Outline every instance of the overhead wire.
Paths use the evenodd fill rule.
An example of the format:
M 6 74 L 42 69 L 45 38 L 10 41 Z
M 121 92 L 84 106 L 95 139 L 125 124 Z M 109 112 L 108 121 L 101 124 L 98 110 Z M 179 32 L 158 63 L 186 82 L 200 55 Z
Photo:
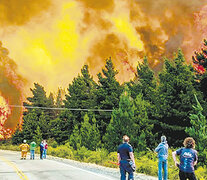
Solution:
M 29 106 L 13 105 L 9 105 L 9 107 L 20 108 L 34 109 L 38 109 L 51 110 L 63 110 L 78 111 L 105 111 L 111 112 L 114 110 L 106 109 L 89 109 L 73 108 L 63 108 L 53 107 L 49 107 L 33 106 Z

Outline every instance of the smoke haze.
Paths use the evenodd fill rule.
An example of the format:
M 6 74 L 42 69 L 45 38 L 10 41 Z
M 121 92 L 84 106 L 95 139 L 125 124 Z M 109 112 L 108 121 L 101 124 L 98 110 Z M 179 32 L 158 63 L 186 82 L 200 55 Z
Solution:
M 183 0 L 104 0 L 43 0 L 20 0 L 16 1 L 12 0 L 0 0 L 0 39 L 5 47 L 10 51 L 12 70 L 18 76 L 27 79 L 27 85 L 21 90 L 27 93 L 34 82 L 38 82 L 45 87 L 47 91 L 57 91 L 58 87 L 66 88 L 73 78 L 77 76 L 81 68 L 85 63 L 89 64 L 90 71 L 96 79 L 96 73 L 101 71 L 107 58 L 111 57 L 114 63 L 115 67 L 119 72 L 117 77 L 120 82 L 128 81 L 129 79 L 134 78 L 135 69 L 138 62 L 142 61 L 143 57 L 147 55 L 151 67 L 158 70 L 162 64 L 162 56 L 172 57 L 173 52 L 179 48 L 183 49 L 187 62 L 191 63 L 191 57 L 194 51 L 199 48 L 203 40 L 206 36 L 207 20 L 207 16 L 206 12 L 207 4 L 207 0 L 193 0 L 189 1 Z M 20 103 L 21 93 L 14 88 L 20 82 L 9 83 L 11 76 L 4 75 L 2 70 L 1 76 L 3 76 L 4 82 L 7 86 L 1 87 L 0 92 L 4 93 L 13 89 L 16 92 L 9 93 L 6 96 L 11 98 L 10 104 Z M 1 70 L 5 68 L 6 64 L 1 64 Z M 15 97 L 10 94 L 16 94 Z

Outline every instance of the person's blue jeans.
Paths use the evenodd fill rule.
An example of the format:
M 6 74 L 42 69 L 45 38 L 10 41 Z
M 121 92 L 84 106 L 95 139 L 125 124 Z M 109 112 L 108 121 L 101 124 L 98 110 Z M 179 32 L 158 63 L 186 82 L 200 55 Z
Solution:
M 30 159 L 34 159 L 35 154 L 35 150 L 30 150 Z
M 126 173 L 128 173 L 128 180 L 134 180 L 133 171 L 128 161 L 126 160 L 121 160 L 120 163 L 120 168 L 121 180 L 126 180 Z
M 44 149 L 43 152 L 43 158 L 46 159 L 47 149 Z
M 158 166 L 158 179 L 161 180 L 162 180 L 162 171 L 163 169 L 164 173 L 163 179 L 166 180 L 167 180 L 168 174 L 168 167 L 167 160 L 159 159 Z

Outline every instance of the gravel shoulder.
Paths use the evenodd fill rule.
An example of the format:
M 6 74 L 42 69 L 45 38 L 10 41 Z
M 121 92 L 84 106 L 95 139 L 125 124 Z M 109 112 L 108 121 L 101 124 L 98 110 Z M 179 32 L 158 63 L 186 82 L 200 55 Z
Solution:
M 48 155 L 47 158 L 53 160 L 58 161 L 69 164 L 73 166 L 87 170 L 92 172 L 101 174 L 106 175 L 112 177 L 116 179 L 120 179 L 120 175 L 119 168 L 111 168 L 98 165 L 90 163 L 86 163 L 73 160 L 61 158 Z M 148 175 L 135 173 L 135 180 L 157 180 L 157 177 L 149 176 Z

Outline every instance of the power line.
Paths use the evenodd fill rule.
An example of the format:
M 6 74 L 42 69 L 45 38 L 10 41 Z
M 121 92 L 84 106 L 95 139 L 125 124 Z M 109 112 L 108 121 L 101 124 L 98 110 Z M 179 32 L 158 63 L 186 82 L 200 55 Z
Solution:
M 64 110 L 79 111 L 106 111 L 111 112 L 114 110 L 104 109 L 83 109 L 77 108 L 79 109 L 75 108 L 55 108 L 47 107 L 33 106 L 28 106 L 14 105 L 9 105 L 10 107 L 19 108 L 35 109 L 39 109 L 50 110 Z

